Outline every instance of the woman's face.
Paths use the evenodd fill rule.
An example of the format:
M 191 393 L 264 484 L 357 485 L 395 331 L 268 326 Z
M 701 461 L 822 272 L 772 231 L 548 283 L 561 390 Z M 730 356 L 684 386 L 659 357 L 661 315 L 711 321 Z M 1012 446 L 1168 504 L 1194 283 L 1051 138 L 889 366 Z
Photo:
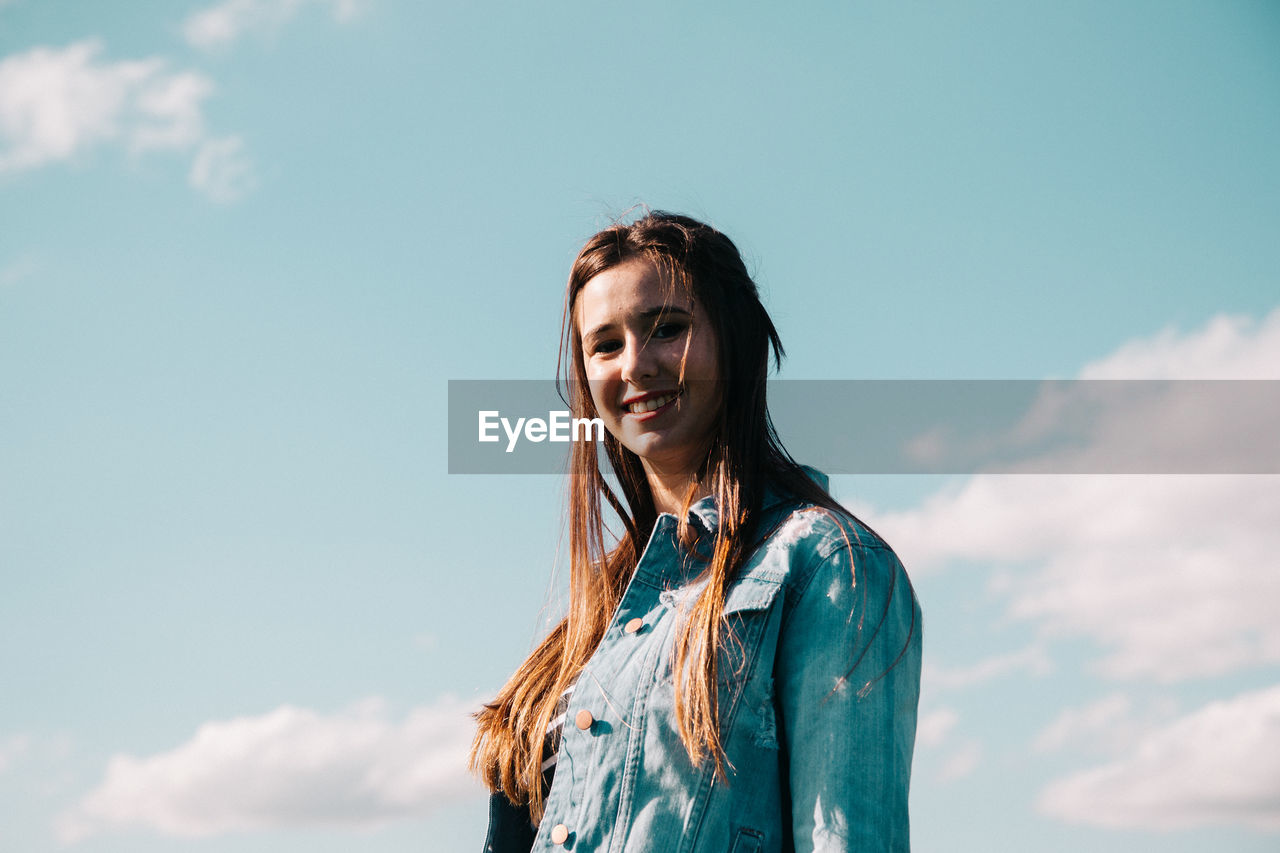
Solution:
M 697 301 L 675 289 L 669 288 L 656 267 L 648 260 L 633 259 L 592 277 L 578 292 L 575 307 L 585 369 L 594 403 L 608 430 L 626 447 L 641 458 L 648 472 L 682 476 L 693 474 L 705 454 L 720 405 L 719 370 L 716 335 Z

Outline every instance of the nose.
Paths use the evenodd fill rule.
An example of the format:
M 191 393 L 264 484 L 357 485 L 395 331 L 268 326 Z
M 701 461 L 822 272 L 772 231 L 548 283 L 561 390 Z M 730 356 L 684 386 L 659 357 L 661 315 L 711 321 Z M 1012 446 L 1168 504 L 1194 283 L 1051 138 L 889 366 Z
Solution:
M 644 381 L 652 379 L 657 375 L 658 365 L 653 348 L 646 345 L 648 341 L 634 336 L 628 336 L 620 363 L 622 379 L 631 384 L 639 384 Z

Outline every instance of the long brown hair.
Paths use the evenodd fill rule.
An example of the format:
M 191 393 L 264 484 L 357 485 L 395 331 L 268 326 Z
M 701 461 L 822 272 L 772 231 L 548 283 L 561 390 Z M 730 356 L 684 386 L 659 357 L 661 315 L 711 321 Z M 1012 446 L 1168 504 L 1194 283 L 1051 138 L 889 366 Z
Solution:
M 558 381 L 575 418 L 598 416 L 586 379 L 580 330 L 574 314 L 578 292 L 596 275 L 636 258 L 654 263 L 669 286 L 695 298 L 715 332 L 721 373 L 721 405 L 708 452 L 686 496 L 678 519 L 681 543 L 692 546 L 695 535 L 688 521 L 688 510 L 700 486 L 715 496 L 719 517 L 703 578 L 707 584 L 688 609 L 675 643 L 675 715 L 681 740 L 695 766 L 709 757 L 723 777 L 723 757 L 718 720 L 717 673 L 726 591 L 756 542 L 766 483 L 798 499 L 848 515 L 782 448 L 765 404 L 770 355 L 778 367 L 785 350 L 734 243 L 720 231 L 686 216 L 654 211 L 629 224 L 617 223 L 588 239 L 571 268 L 566 294 Z M 472 767 L 494 791 L 502 791 L 513 803 L 528 803 L 532 819 L 539 822 L 543 810 L 542 765 L 545 734 L 559 699 L 595 651 L 623 595 L 658 516 L 640 458 L 607 432 L 602 445 L 622 495 L 616 494 L 603 475 L 595 441 L 573 442 L 569 502 L 570 610 L 477 716 L 478 730 L 471 754 Z M 626 528 L 615 545 L 606 545 L 602 497 Z

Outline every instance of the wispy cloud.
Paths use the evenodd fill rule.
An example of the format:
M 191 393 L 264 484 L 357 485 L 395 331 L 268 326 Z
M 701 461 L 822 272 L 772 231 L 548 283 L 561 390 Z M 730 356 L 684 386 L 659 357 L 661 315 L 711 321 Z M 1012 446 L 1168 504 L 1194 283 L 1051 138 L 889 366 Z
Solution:
M 1015 673 L 1024 673 L 1034 675 L 1047 675 L 1053 671 L 1053 663 L 1043 648 L 1037 644 L 1018 651 L 989 657 L 965 666 L 953 667 L 943 667 L 931 663 L 926 665 L 922 678 L 928 685 L 929 689 L 943 689 L 966 688 Z
M 967 740 L 959 745 L 945 761 L 938 774 L 939 781 L 946 782 L 951 782 L 971 775 L 981 763 L 983 752 L 980 742 L 973 740 Z
M 916 736 L 917 746 L 923 748 L 932 748 L 940 745 L 945 741 L 959 720 L 958 713 L 954 709 L 943 707 L 920 715 L 917 725 Z
M 34 254 L 28 253 L 18 257 L 4 266 L 0 266 L 0 289 L 15 285 L 38 272 L 41 267 L 40 261 Z
M 256 829 L 310 826 L 363 826 L 426 814 L 457 797 L 478 790 L 465 769 L 467 751 L 474 727 L 463 704 L 450 700 L 414 710 L 398 723 L 389 718 L 381 701 L 370 700 L 344 712 L 328 715 L 286 705 L 264 715 L 206 723 L 190 740 L 169 751 L 147 757 L 117 755 L 109 762 L 104 780 L 58 821 L 57 833 L 64 842 L 74 842 L 112 830 L 142 828 L 174 836 L 205 836 Z
M 1280 685 L 1214 703 L 1150 733 L 1125 759 L 1069 776 L 1048 786 L 1037 803 L 1040 812 L 1066 821 L 1110 827 L 1167 830 L 1217 824 L 1244 824 L 1267 830 L 1280 830 L 1280 767 L 1274 757 L 1280 755 Z
M 1083 749 L 1114 755 L 1123 754 L 1148 733 L 1174 716 L 1176 712 L 1176 704 L 1168 697 L 1140 705 L 1125 693 L 1112 693 L 1084 706 L 1065 709 L 1040 732 L 1033 746 L 1037 752 L 1046 753 L 1069 749 Z
M 27 751 L 30 745 L 30 736 L 23 734 L 17 734 L 0 740 L 0 773 L 4 773 L 21 756 Z
M 366 4 L 360 0 L 226 0 L 221 3 L 192 13 L 183 24 L 183 35 L 192 46 L 204 49 L 225 48 L 247 34 L 272 34 L 295 17 L 305 7 L 326 8 L 336 22 L 346 22 L 356 17 Z
M 186 152 L 200 149 L 210 142 L 203 113 L 204 103 L 214 90 L 213 81 L 194 71 L 172 71 L 162 57 L 116 61 L 102 59 L 103 44 L 94 38 L 60 48 L 41 46 L 5 58 L 0 64 L 0 173 L 25 171 L 76 159 L 101 146 L 118 145 L 135 155 L 154 151 Z
M 242 139 L 237 135 L 204 141 L 197 152 L 188 178 L 192 186 L 216 201 L 225 203 L 237 200 L 253 189 L 255 182 L 252 167 L 248 159 Z
M 5 144 L 0 160 L 0 172 L 29 169 L 72 158 L 100 143 L 119 140 L 134 151 L 191 146 L 203 135 L 202 102 L 212 91 L 211 81 L 195 73 L 170 73 L 161 59 L 111 62 L 99 60 L 103 45 L 94 39 L 61 48 L 38 47 L 0 61 L 0 128 Z
M 1066 709 L 1043 730 L 1035 742 L 1035 749 L 1040 752 L 1050 752 L 1060 749 L 1066 745 L 1112 729 L 1132 712 L 1132 701 L 1126 696 L 1116 692 L 1084 707 Z

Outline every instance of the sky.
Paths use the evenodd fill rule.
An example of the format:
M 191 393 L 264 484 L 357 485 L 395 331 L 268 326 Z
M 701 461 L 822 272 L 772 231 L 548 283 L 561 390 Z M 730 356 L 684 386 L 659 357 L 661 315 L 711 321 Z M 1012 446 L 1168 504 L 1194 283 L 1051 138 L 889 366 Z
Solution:
M 1270 2 L 874 3 L 423 4 L 383 0 L 3 1 L 0 24 L 0 852 L 474 850 L 484 841 L 485 795 L 464 770 L 472 710 L 492 696 L 560 610 L 563 482 L 557 477 L 447 474 L 447 380 L 551 378 L 556 368 L 564 282 L 579 244 L 636 205 L 687 212 L 719 227 L 741 247 L 788 350 L 782 379 L 1280 378 L 1280 9 Z M 1280 478 L 1260 475 L 880 477 L 834 477 L 834 492 L 891 542 L 909 569 L 925 612 L 925 666 L 912 791 L 912 833 L 917 851 L 1274 851 L 1280 838 Z

